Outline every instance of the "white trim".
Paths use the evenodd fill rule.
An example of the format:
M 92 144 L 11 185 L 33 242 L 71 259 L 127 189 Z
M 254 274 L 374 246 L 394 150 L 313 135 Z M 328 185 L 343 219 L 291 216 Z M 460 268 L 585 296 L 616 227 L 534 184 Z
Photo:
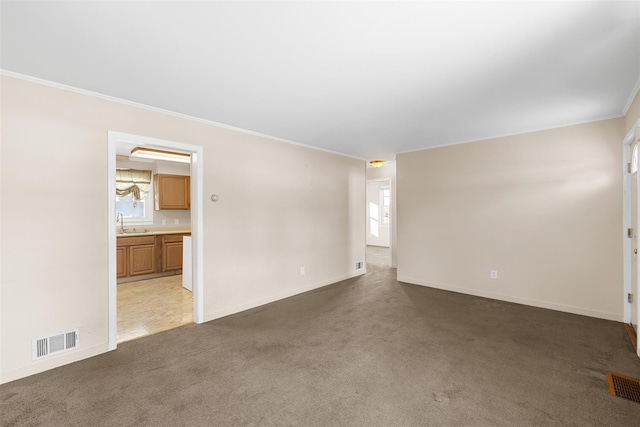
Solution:
M 398 282 L 400 282 L 422 286 L 476 296 L 525 305 L 581 315 L 615 321 L 622 321 L 622 316 L 616 313 L 612 313 L 555 303 L 518 297 L 492 292 L 469 288 L 454 286 L 407 277 L 398 277 Z
M 494 139 L 504 138 L 525 135 L 531 133 L 547 131 L 564 128 L 565 127 L 575 126 L 592 123 L 624 117 L 624 115 L 619 114 L 616 114 L 590 120 L 572 122 L 547 128 L 541 128 L 509 134 L 504 134 L 473 139 L 447 143 L 421 148 L 412 149 L 396 152 L 396 155 L 409 153 L 445 147 L 470 143 L 486 141 Z
M 623 109 L 623 116 L 627 115 L 628 111 L 632 104 L 634 100 L 640 91 L 640 75 L 638 79 L 639 80 L 637 80 L 627 101 Z
M 631 263 L 631 240 L 627 236 L 627 229 L 632 228 L 631 221 L 630 195 L 631 181 L 631 175 L 627 170 L 627 166 L 630 162 L 630 154 L 629 149 L 630 143 L 627 142 L 627 138 L 624 139 L 622 150 L 622 163 L 621 168 L 623 177 L 622 182 L 623 198 L 623 220 L 622 229 L 623 255 L 623 322 L 629 323 L 630 319 L 630 308 L 626 298 L 627 293 L 630 292 L 631 274 L 630 275 Z
M 99 93 L 42 79 L 18 73 L 2 69 L 0 69 L 0 75 L 6 76 L 63 90 L 85 95 L 138 108 L 201 123 L 255 136 L 311 149 L 341 156 L 353 158 L 359 160 L 367 160 L 361 157 L 298 142 L 249 130 L 236 127 L 197 117 L 160 108 Z
M 357 270 L 357 272 L 325 280 L 311 284 L 299 287 L 267 297 L 245 303 L 208 314 L 204 321 L 206 322 L 234 314 L 277 301 L 306 292 L 330 285 L 337 284 L 342 281 L 363 275 L 366 273 L 366 267 L 362 270 Z
M 108 225 L 107 229 L 108 247 L 108 327 L 109 334 L 108 343 L 108 350 L 114 350 L 117 346 L 117 272 L 116 261 L 117 257 L 116 252 L 116 217 L 115 200 L 116 188 L 115 184 L 116 176 L 116 144 L 110 132 L 108 132 L 107 139 L 107 150 L 108 202 Z
M 109 250 L 108 257 L 109 293 L 108 291 L 109 306 L 109 351 L 117 348 L 117 289 L 116 266 L 116 235 L 115 212 L 115 188 L 116 146 L 117 142 L 133 143 L 139 146 L 148 146 L 160 148 L 178 149 L 192 154 L 191 173 L 191 228 L 193 259 L 193 273 L 194 323 L 202 323 L 203 315 L 203 201 L 203 148 L 199 146 L 112 131 L 108 131 L 108 185 L 109 197 L 108 234 Z
M 298 142 L 228 125 L 205 119 L 192 116 L 115 97 L 47 80 L 6 70 L 0 68 L 0 75 L 14 78 L 55 88 L 114 102 L 189 120 L 264 138 L 328 153 L 366 161 L 365 158 Z M 635 96 L 634 94 L 627 102 L 623 114 L 615 114 L 583 121 L 571 122 L 547 128 L 539 128 L 515 133 L 490 136 L 474 139 L 458 141 L 431 146 L 400 151 L 394 154 L 402 154 L 449 146 L 527 134 L 537 132 L 590 123 L 617 118 L 624 117 Z M 640 89 L 640 78 L 635 86 L 636 94 Z M 393 162 L 385 160 L 385 164 Z
M 628 324 L 631 319 L 630 307 L 627 301 L 627 294 L 632 291 L 630 270 L 631 266 L 631 241 L 627 236 L 627 228 L 636 228 L 631 223 L 630 193 L 632 174 L 628 173 L 626 164 L 630 163 L 630 154 L 629 149 L 636 137 L 635 133 L 636 129 L 640 128 L 640 118 L 632 127 L 623 140 L 623 155 L 622 162 L 623 184 L 623 226 L 622 230 L 623 240 L 623 279 L 624 283 L 623 290 L 623 321 Z
M 194 323 L 199 324 L 204 322 L 204 273 L 203 269 L 204 263 L 204 247 L 203 243 L 204 237 L 203 215 L 204 197 L 203 172 L 204 174 L 203 151 L 202 147 L 198 147 L 197 152 L 192 152 L 191 175 L 191 203 L 192 215 L 191 222 L 193 270 L 192 274 L 194 286 L 193 285 L 194 307 Z
M 105 353 L 110 350 L 105 343 L 85 348 L 79 348 L 75 351 L 58 353 L 46 358 L 38 360 L 37 362 L 26 365 L 10 371 L 0 372 L 0 384 L 5 384 L 9 382 L 40 373 L 69 364 Z
M 622 231 L 623 237 L 623 317 L 622 321 L 625 323 L 631 323 L 631 304 L 628 303 L 627 298 L 628 293 L 633 293 L 636 301 L 639 296 L 640 287 L 631 283 L 631 267 L 632 263 L 631 254 L 631 240 L 627 236 L 627 228 L 634 228 L 637 233 L 639 223 L 632 224 L 631 213 L 630 193 L 631 185 L 631 179 L 639 180 L 637 189 L 640 189 L 640 173 L 631 174 L 627 170 L 627 164 L 630 163 L 630 147 L 640 138 L 637 132 L 640 131 L 640 118 L 633 125 L 623 140 L 623 145 L 622 149 L 623 155 L 622 163 L 623 177 L 623 227 Z M 640 304 L 636 303 L 637 314 L 635 319 L 640 319 Z M 640 357 L 640 341 L 637 340 L 636 354 Z M 640 208 L 640 197 L 636 199 Z M 637 280 L 640 280 L 640 274 L 637 274 Z M 640 209 L 639 208 L 638 212 L 640 216 Z

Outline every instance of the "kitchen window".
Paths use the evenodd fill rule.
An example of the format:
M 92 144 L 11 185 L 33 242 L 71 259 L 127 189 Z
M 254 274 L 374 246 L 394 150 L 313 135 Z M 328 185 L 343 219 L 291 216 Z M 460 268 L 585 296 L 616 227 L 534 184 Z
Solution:
M 128 224 L 153 224 L 153 218 L 152 182 L 151 177 L 152 173 L 150 170 L 116 169 L 116 200 L 115 207 L 116 213 L 122 213 L 124 222 Z

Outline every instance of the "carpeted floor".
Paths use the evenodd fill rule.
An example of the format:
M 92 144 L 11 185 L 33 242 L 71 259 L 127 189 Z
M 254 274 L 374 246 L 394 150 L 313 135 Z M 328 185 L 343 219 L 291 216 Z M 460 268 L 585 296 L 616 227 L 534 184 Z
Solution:
M 609 395 L 606 375 L 609 370 L 640 378 L 640 360 L 633 354 L 623 324 L 398 283 L 388 263 L 388 254 L 379 248 L 368 248 L 368 271 L 366 275 L 202 325 L 190 325 L 119 345 L 118 350 L 1 386 L 0 425 L 5 426 L 231 426 L 236 425 L 369 426 L 640 426 L 640 404 Z

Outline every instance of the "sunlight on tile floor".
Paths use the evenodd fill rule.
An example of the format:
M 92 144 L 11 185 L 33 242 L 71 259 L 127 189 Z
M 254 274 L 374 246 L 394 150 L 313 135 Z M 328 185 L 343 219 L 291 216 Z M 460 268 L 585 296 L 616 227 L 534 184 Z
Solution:
M 117 285 L 117 298 L 118 302 L 117 313 L 118 318 L 117 335 L 117 342 L 120 343 L 187 324 L 193 322 L 193 294 L 182 287 L 182 275 L 170 276 L 136 282 L 125 283 Z

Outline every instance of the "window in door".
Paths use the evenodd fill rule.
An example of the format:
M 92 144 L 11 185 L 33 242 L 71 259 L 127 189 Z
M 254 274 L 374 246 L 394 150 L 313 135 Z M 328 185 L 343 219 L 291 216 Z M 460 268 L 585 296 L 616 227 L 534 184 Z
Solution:
M 391 196 L 389 187 L 383 187 L 380 189 L 381 201 L 381 216 L 383 225 L 390 225 L 390 214 Z
M 371 234 L 377 237 L 379 236 L 379 205 L 370 201 L 369 205 L 370 233 Z

